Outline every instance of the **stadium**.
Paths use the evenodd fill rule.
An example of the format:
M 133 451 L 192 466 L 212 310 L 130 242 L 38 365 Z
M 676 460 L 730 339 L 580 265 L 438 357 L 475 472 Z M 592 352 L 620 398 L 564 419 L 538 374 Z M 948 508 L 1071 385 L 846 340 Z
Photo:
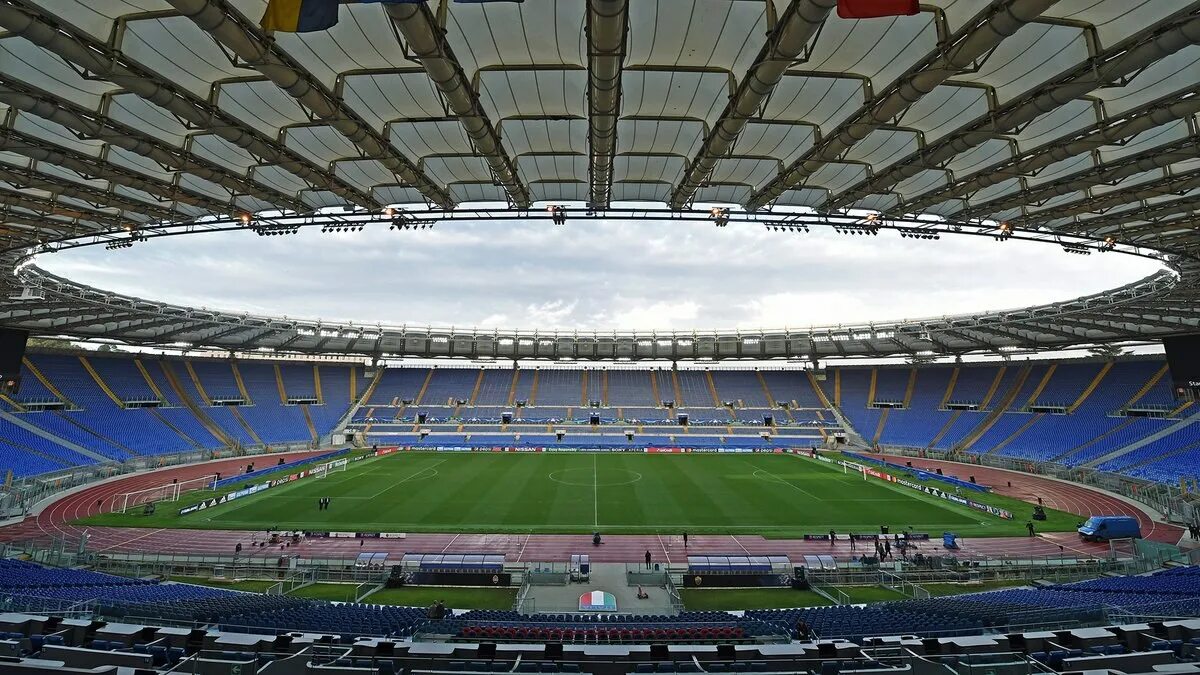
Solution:
M 519 673 L 785 673 L 899 675 L 1200 673 L 1200 86 L 1200 0 L 2 0 L 0 17 L 0 673 L 355 675 Z

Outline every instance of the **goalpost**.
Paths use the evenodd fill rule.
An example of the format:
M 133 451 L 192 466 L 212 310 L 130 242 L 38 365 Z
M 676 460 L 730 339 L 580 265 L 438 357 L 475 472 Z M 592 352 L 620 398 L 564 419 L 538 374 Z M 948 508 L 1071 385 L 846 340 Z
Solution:
M 181 494 L 198 490 L 215 490 L 217 474 L 213 473 L 200 477 L 183 481 L 169 483 L 140 490 L 117 494 L 109 498 L 108 510 L 112 512 L 125 513 L 130 509 L 139 507 L 151 503 L 167 501 L 173 502 L 178 500 Z

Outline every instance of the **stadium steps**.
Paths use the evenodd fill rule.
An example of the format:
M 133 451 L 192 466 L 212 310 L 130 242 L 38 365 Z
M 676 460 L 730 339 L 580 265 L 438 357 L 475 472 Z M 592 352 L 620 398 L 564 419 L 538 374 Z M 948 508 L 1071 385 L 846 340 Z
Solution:
M 468 401 L 469 406 L 475 406 L 481 389 L 485 374 L 485 369 L 480 368 L 471 394 Z
M 834 369 L 834 391 L 833 406 L 827 406 L 830 407 L 837 407 L 841 405 L 841 369 Z
M 588 397 L 589 385 L 589 370 L 584 369 L 581 374 L 580 381 L 581 379 L 581 389 L 580 406 L 586 407 L 589 403 Z
M 1031 415 L 1029 419 L 1011 434 L 986 452 L 986 454 L 995 454 L 1000 450 L 1007 446 L 1014 441 L 1026 431 L 1039 421 L 1044 415 L 1041 413 Z
M 1167 417 L 1177 417 L 1181 414 L 1186 410 L 1194 405 L 1194 401 L 1186 401 L 1180 405 L 1169 413 Z
M 60 390 L 47 378 L 27 356 L 22 358 L 22 362 L 26 369 L 52 394 L 68 408 L 77 408 L 73 401 L 64 396 Z
M 246 404 L 252 405 L 253 401 L 248 392 L 236 361 L 230 361 L 231 370 L 238 390 Z
M 1021 408 L 1021 410 L 1027 410 L 1036 403 L 1040 395 L 1049 383 L 1057 369 L 1058 363 L 1052 363 L 1047 369 L 1045 373 L 1029 397 Z
M 519 368 L 513 367 L 513 373 L 506 405 L 510 407 L 514 406 L 517 388 L 518 387 L 520 372 L 521 372 Z M 607 379 L 605 382 L 605 402 L 607 405 Z
M 320 438 L 311 416 L 308 404 L 301 404 L 300 407 L 307 427 L 313 443 L 320 443 Z
M 663 399 L 660 394 L 658 383 L 658 379 L 654 370 L 648 371 L 650 379 L 652 397 L 655 407 L 660 406 Z
M 247 433 L 256 444 L 266 446 L 266 445 L 253 428 L 245 419 L 239 410 L 239 406 L 226 406 L 232 416 Z
M 1104 364 L 1100 370 L 1074 403 L 1067 408 L 1067 413 L 1072 413 L 1076 411 L 1099 386 L 1102 380 L 1112 368 L 1115 362 L 1109 361 Z
M 0 394 L 0 401 L 1 401 L 10 406 L 17 412 L 26 412 L 26 408 L 12 399 L 8 396 L 4 394 Z
M 997 371 L 989 388 L 985 394 L 978 407 L 979 410 L 986 410 L 997 392 L 1002 381 L 1007 372 L 1008 366 L 1001 366 Z
M 52 443 L 92 459 L 100 463 L 112 462 L 111 458 L 92 451 L 77 444 L 57 436 L 8 412 L 0 411 L 0 420 L 4 420 Z
M 1087 468 L 1093 468 L 1131 452 L 1167 436 L 1180 431 L 1200 420 L 1200 411 L 1186 418 L 1130 444 L 1082 464 L 1081 466 Z
M 133 456 L 141 456 L 141 453 L 110 438 L 100 433 L 75 419 L 62 411 L 51 411 L 66 423 L 78 429 L 85 434 L 111 446 L 121 450 Z
M 198 394 L 203 402 L 207 406 L 211 406 L 212 402 L 202 384 L 198 375 L 192 365 L 190 361 L 184 361 L 185 368 Z
M 314 363 L 313 368 L 314 390 L 315 396 L 319 405 L 323 405 L 325 402 L 324 400 L 320 374 L 319 365 L 315 364 Z
M 833 406 L 823 390 L 819 385 L 812 370 L 807 370 L 806 373 L 808 380 L 818 399 L 825 408 L 832 408 Z
M 917 370 L 914 366 L 910 372 L 902 405 L 906 409 L 910 408 L 910 404 L 915 390 L 917 379 Z
M 77 357 L 84 369 L 106 395 L 119 407 L 124 408 L 124 401 L 116 395 L 95 369 L 85 355 L 81 354 Z
M 276 383 L 281 405 L 286 405 L 287 401 L 287 397 L 286 390 L 279 364 L 277 362 L 273 367 Z
M 141 359 L 134 358 L 134 362 L 135 366 L 149 387 L 164 405 L 168 402 L 163 393 L 154 379 L 147 370 Z
M 890 412 L 890 408 L 883 408 L 880 415 L 872 440 L 872 445 L 878 444 L 880 438 L 883 432 Z
M 191 446 L 198 449 L 203 448 L 203 444 L 198 442 L 180 429 L 170 421 L 156 408 L 146 408 L 165 426 L 170 429 L 179 436 Z
M 947 421 L 926 447 L 931 448 L 936 447 L 937 443 L 941 440 L 961 415 L 962 410 L 954 410 Z M 949 387 L 947 391 L 949 392 Z
M 1169 369 L 1168 365 L 1164 364 L 1125 404 L 1121 410 L 1126 410 L 1134 405 L 1142 398 L 1167 374 Z
M 528 405 L 532 406 L 536 405 L 540 376 L 540 371 L 536 368 L 533 372 L 533 379 L 531 384 Z
M 769 407 L 775 407 L 776 403 L 776 400 L 770 390 L 766 381 L 761 372 L 756 370 L 755 374 L 767 400 Z
M 714 407 L 719 408 L 723 407 L 722 403 L 716 389 L 714 380 L 710 371 L 706 370 L 705 375 L 706 382 L 711 395 Z
M 434 371 L 433 367 L 427 370 L 426 376 L 418 393 L 414 400 L 414 405 L 422 405 L 424 395 L 425 395 L 433 377 Z
M 1055 462 L 1059 462 L 1073 455 L 1089 448 L 1107 438 L 1121 431 L 1134 423 L 1135 418 L 1127 418 L 1112 429 L 1066 451 L 1056 456 L 1052 457 L 1050 461 Z
M 873 367 L 870 369 L 870 375 L 867 399 L 867 407 L 874 407 L 877 387 L 878 375 L 878 369 Z
M 674 392 L 674 399 L 676 408 L 684 406 L 685 404 L 683 397 L 682 387 L 678 375 L 677 369 L 672 368 L 671 373 L 672 385 Z
M 956 366 L 953 369 L 946 388 L 945 392 L 939 405 L 939 409 L 945 409 L 953 394 L 961 369 Z
M 172 366 L 170 361 L 162 360 L 159 364 L 168 382 L 175 391 L 180 400 L 193 414 L 207 431 L 222 443 L 229 447 L 235 446 L 236 442 L 218 425 L 198 406 L 193 398 L 186 392 Z M 185 361 L 185 367 L 198 386 L 198 378 L 195 378 L 195 373 L 189 363 Z
M 359 406 L 364 405 L 369 401 L 370 401 L 383 377 L 385 370 L 384 368 L 378 368 L 374 377 L 361 397 L 357 399 Z
M 1023 365 L 999 404 L 988 413 L 987 417 L 958 444 L 953 448 L 952 452 L 965 452 L 988 431 L 1011 405 L 1017 397 L 1032 370 L 1029 365 Z M 985 400 L 992 398 L 1006 369 L 1002 367 L 998 373 Z

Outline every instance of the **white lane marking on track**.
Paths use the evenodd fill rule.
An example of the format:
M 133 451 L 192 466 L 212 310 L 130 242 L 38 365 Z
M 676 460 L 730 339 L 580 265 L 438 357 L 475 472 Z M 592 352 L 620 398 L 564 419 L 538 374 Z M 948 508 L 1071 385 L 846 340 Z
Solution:
M 446 553 L 458 538 L 459 538 L 460 534 L 455 534 L 452 538 L 446 545 L 442 550 L 441 553 Z
M 103 552 L 140 540 L 165 531 L 168 528 L 159 528 L 148 533 L 119 542 L 99 550 L 96 552 Z

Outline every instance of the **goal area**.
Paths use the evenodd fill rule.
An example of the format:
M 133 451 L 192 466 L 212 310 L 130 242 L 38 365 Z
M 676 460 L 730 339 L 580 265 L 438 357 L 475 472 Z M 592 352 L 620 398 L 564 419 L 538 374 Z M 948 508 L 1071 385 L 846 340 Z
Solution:
M 215 490 L 218 475 L 216 473 L 182 481 L 168 483 L 140 490 L 122 493 L 109 497 L 108 512 L 126 513 L 128 510 L 159 502 L 173 502 L 178 500 L 181 494 L 198 490 Z

